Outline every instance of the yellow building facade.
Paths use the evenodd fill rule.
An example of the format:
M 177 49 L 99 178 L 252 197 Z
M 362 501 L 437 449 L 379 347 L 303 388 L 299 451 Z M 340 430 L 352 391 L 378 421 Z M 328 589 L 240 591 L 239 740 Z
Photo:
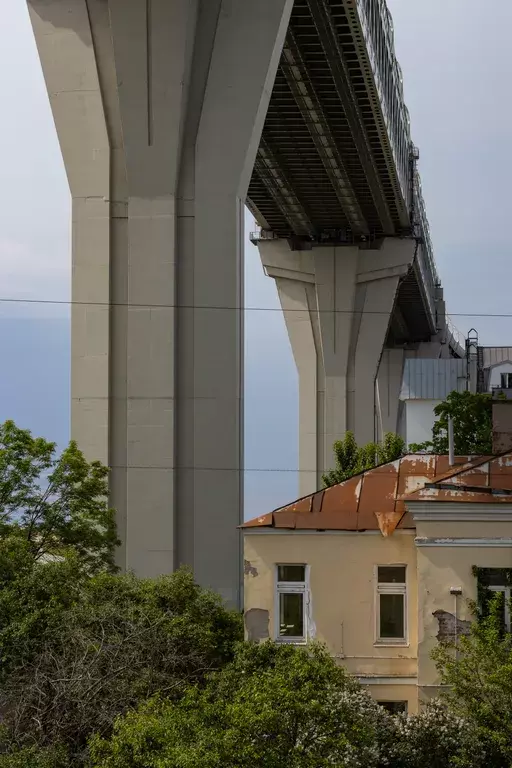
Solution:
M 448 468 L 447 457 L 409 456 L 312 495 L 247 523 L 243 527 L 245 572 L 244 591 L 246 638 L 259 642 L 268 639 L 302 644 L 315 639 L 325 644 L 335 659 L 366 685 L 376 699 L 394 711 L 417 712 L 420 702 L 438 694 L 440 680 L 430 654 L 441 638 L 455 639 L 468 630 L 471 614 L 469 601 L 477 599 L 477 578 L 489 579 L 489 588 L 509 595 L 507 572 L 512 569 L 512 453 L 492 458 L 456 459 L 456 464 Z

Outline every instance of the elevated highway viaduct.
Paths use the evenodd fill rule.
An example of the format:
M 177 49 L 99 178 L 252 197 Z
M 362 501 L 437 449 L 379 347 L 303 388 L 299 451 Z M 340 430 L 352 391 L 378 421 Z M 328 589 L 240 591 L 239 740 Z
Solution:
M 351 427 L 362 440 L 393 425 L 396 382 L 405 346 L 435 343 L 443 326 L 439 288 L 393 44 L 391 21 L 382 0 L 67 0 L 27 0 L 72 195 L 72 434 L 88 457 L 109 464 L 111 504 L 117 511 L 120 566 L 147 577 L 170 572 L 183 562 L 192 566 L 198 582 L 218 590 L 229 603 L 240 605 L 241 551 L 237 527 L 243 514 L 243 216 L 246 200 L 258 221 L 260 253 L 268 273 L 276 279 L 299 371 L 301 398 L 301 464 L 308 463 L 310 484 L 329 463 L 330 442 Z

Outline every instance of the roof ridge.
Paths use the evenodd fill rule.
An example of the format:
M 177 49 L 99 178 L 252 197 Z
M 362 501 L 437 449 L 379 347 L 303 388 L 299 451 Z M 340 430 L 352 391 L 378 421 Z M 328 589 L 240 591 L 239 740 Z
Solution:
M 431 483 L 435 484 L 440 483 L 447 479 L 457 476 L 482 465 L 494 458 L 493 456 L 479 456 L 479 458 L 468 461 L 461 465 L 454 466 L 446 472 L 433 479 Z M 436 455 L 442 455 L 441 453 Z

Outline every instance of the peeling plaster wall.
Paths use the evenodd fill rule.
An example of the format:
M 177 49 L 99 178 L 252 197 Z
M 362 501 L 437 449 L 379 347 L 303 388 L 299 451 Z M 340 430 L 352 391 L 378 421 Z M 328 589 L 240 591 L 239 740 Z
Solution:
M 512 546 L 488 546 L 493 539 L 511 539 L 512 523 L 491 521 L 417 521 L 417 538 L 443 540 L 443 546 L 416 546 L 414 534 L 397 532 L 388 538 L 371 534 L 346 535 L 338 533 L 251 533 L 244 536 L 245 557 L 247 561 L 245 581 L 245 608 L 252 628 L 256 621 L 256 634 L 263 632 L 263 626 L 268 616 L 268 635 L 274 637 L 275 563 L 304 563 L 310 565 L 310 585 L 313 598 L 312 618 L 316 625 L 316 636 L 350 672 L 361 675 L 402 676 L 418 677 L 418 685 L 405 685 L 397 680 L 396 685 L 368 684 L 376 700 L 408 700 L 410 712 L 414 712 L 417 699 L 425 700 L 439 694 L 439 680 L 431 655 L 440 635 L 453 635 L 456 610 L 459 633 L 467 631 L 471 618 L 468 601 L 476 599 L 476 581 L 472 571 L 472 566 L 512 568 Z M 375 646 L 375 600 L 374 565 L 400 562 L 408 566 L 408 606 L 409 646 Z M 454 546 L 448 539 L 487 540 L 487 546 Z M 478 504 L 459 504 L 458 513 L 462 519 L 466 512 L 474 513 Z M 456 598 L 450 591 L 450 587 L 462 587 L 462 595 Z M 259 611 L 255 620 L 251 612 Z
M 244 615 L 245 628 L 246 632 L 246 639 L 250 642 L 259 642 L 269 638 L 269 611 L 267 610 L 257 608 L 253 608 L 246 611 Z
M 256 577 L 246 571 L 244 587 L 246 617 L 255 609 L 269 613 L 269 637 L 274 637 L 275 563 L 304 563 L 310 565 L 310 585 L 312 600 L 311 619 L 316 626 L 316 639 L 325 643 L 335 656 L 345 655 L 341 662 L 353 673 L 416 676 L 417 619 L 416 554 L 413 534 L 405 533 L 386 538 L 379 535 L 295 534 L 252 534 L 245 534 L 245 558 L 258 573 Z M 375 646 L 374 602 L 375 598 L 374 565 L 399 562 L 408 566 L 408 622 L 410 630 L 410 646 L 392 647 Z
M 417 551 L 418 582 L 420 586 L 418 596 L 418 681 L 423 699 L 438 693 L 439 678 L 434 663 L 430 657 L 431 651 L 437 646 L 439 633 L 449 629 L 449 620 L 441 630 L 439 619 L 440 611 L 454 616 L 456 598 L 459 628 L 466 628 L 465 622 L 472 619 L 467 600 L 475 600 L 477 596 L 476 581 L 472 571 L 474 565 L 485 567 L 512 567 L 512 547 L 464 547 L 442 546 L 438 547 L 419 547 Z M 418 523 L 418 535 L 442 538 L 453 534 L 455 529 L 457 538 L 511 536 L 512 523 L 461 522 L 457 523 L 450 522 L 422 523 Z M 452 586 L 462 587 L 462 595 L 457 598 L 449 592 Z M 428 534 L 424 531 L 428 525 Z
M 436 638 L 439 642 L 446 641 L 451 642 L 464 635 L 469 635 L 471 624 L 471 620 L 462 620 L 456 617 L 455 614 L 441 609 L 437 609 L 432 613 L 438 622 L 439 630 Z
M 256 577 L 258 576 L 258 572 L 256 568 L 252 565 L 250 561 L 246 560 L 244 560 L 244 575 L 247 576 L 251 576 Z

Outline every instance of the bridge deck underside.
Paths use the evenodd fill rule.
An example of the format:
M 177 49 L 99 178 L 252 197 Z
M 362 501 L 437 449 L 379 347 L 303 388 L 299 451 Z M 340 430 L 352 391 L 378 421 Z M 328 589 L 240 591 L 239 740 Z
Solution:
M 379 132 L 368 88 L 343 0 L 295 0 L 288 33 L 273 89 L 256 162 L 248 190 L 248 205 L 260 225 L 280 238 L 306 240 L 350 242 L 359 238 L 351 225 L 354 219 L 326 166 L 325 156 L 321 157 L 315 132 L 316 127 L 333 142 L 347 179 L 347 183 L 366 226 L 365 239 L 377 239 L 386 236 L 410 235 L 410 229 L 404 228 L 404 201 L 397 198 L 397 177 L 393 176 Z M 396 310 L 389 336 L 398 343 L 428 338 L 432 331 L 432 318 L 426 305 L 417 271 L 413 268 L 400 287 Z M 339 46 L 337 54 L 343 60 L 346 82 L 339 84 L 339 71 L 333 68 L 329 50 L 311 12 L 321 6 L 330 18 Z M 314 109 L 308 111 L 300 92 L 294 91 L 293 75 L 301 77 L 301 66 L 306 85 L 300 84 L 305 99 L 312 95 Z M 367 152 L 361 154 L 361 141 L 354 129 L 355 121 L 365 136 Z M 295 68 L 290 66 L 287 49 L 293 52 Z
M 402 229 L 393 184 L 377 128 L 366 83 L 363 75 L 343 2 L 331 0 L 328 4 L 350 80 L 348 85 L 356 99 L 356 103 L 343 103 L 329 63 L 311 13 L 308 0 L 295 0 L 289 33 L 298 49 L 331 134 L 335 141 L 357 200 L 370 231 L 375 237 L 397 234 Z M 277 74 L 263 131 L 262 144 L 270 148 L 279 173 L 292 189 L 316 232 L 326 230 L 347 229 L 350 236 L 350 223 L 317 150 L 308 125 L 309 118 L 299 106 L 286 77 L 287 61 L 282 57 Z M 281 238 L 299 234 L 269 190 L 268 179 L 263 179 L 257 163 L 249 187 L 249 204 L 264 220 L 259 223 L 266 225 Z M 348 119 L 348 109 L 356 109 L 363 120 L 364 129 L 371 151 L 371 161 L 378 176 L 381 196 L 389 210 L 392 223 L 391 229 L 382 222 L 375 196 L 371 189 Z M 279 182 L 276 175 L 277 196 L 279 196 Z

